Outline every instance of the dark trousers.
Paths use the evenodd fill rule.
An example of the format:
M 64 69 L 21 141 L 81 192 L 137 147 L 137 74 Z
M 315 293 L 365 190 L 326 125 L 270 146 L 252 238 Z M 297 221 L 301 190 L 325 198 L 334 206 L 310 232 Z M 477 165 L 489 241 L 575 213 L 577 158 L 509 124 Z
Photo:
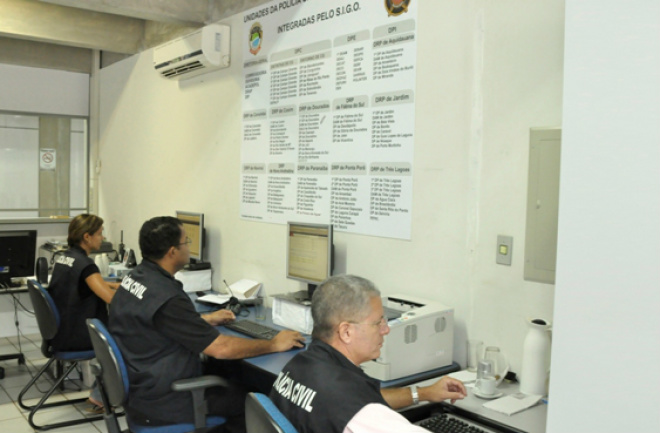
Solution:
M 225 378 L 231 384 L 227 387 L 216 387 L 207 389 L 205 394 L 209 414 L 221 416 L 227 418 L 227 423 L 220 427 L 210 432 L 242 433 L 246 433 L 245 418 L 245 400 L 248 392 L 255 391 L 250 386 L 246 384 L 242 372 L 243 367 L 241 362 L 236 360 L 217 360 L 212 358 L 203 363 L 203 374 L 213 374 Z
M 228 387 L 216 387 L 207 389 L 205 395 L 209 414 L 221 416 L 227 418 L 227 423 L 216 430 L 230 433 L 246 433 L 245 418 L 245 400 L 248 391 L 243 386 L 232 384 Z

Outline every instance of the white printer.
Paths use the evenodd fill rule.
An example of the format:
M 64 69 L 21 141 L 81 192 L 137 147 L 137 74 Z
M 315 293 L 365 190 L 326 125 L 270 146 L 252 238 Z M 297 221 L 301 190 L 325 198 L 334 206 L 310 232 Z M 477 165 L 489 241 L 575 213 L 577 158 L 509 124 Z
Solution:
M 453 361 L 454 309 L 437 302 L 406 295 L 394 295 L 383 299 L 383 305 L 390 329 L 390 333 L 385 337 L 380 356 L 375 360 L 364 362 L 361 366 L 365 373 L 374 378 L 381 380 L 392 380 L 418 373 L 450 365 Z

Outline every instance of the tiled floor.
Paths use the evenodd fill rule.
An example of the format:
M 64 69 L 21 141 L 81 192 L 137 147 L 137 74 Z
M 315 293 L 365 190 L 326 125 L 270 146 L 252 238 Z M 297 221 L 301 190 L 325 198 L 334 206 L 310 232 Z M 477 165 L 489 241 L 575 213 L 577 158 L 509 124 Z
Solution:
M 0 380 L 0 432 L 7 433 L 32 433 L 36 431 L 28 424 L 29 412 L 20 408 L 17 401 L 19 393 L 30 380 L 47 361 L 41 353 L 40 349 L 41 339 L 39 335 L 20 336 L 20 348 L 26 359 L 26 365 L 18 365 L 17 360 L 0 361 L 0 366 L 5 368 L 5 378 Z M 61 406 L 49 409 L 42 409 L 35 417 L 35 423 L 44 424 L 74 419 L 91 415 L 85 411 L 90 405 L 86 403 L 80 403 L 76 405 Z M 55 432 L 93 433 L 108 433 L 104 421 L 95 421 L 74 426 L 48 430 Z M 54 394 L 49 401 L 87 397 L 90 389 L 79 389 L 82 385 L 76 381 L 67 381 L 64 392 Z M 39 391 L 45 391 L 50 388 L 49 378 L 38 381 L 36 386 L 27 394 L 27 404 L 35 404 L 42 395 Z M 19 352 L 18 337 L 0 338 L 0 354 L 10 354 Z M 127 429 L 123 416 L 120 421 L 121 429 Z

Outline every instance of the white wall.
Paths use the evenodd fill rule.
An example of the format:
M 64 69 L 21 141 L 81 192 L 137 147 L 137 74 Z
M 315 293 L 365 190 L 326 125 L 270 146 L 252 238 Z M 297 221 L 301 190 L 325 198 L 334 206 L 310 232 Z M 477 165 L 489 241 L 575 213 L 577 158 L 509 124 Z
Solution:
M 0 64 L 0 110 L 45 114 L 55 114 L 77 116 L 88 116 L 89 110 L 89 75 L 85 74 L 37 68 Z
M 656 433 L 660 431 L 660 310 L 660 37 L 660 4 L 656 1 L 619 2 L 596 0 L 570 0 L 566 8 L 566 33 L 564 111 L 555 323 L 548 429 L 549 433 L 631 432 Z
M 336 273 L 350 272 L 370 278 L 387 294 L 402 292 L 438 300 L 456 308 L 457 326 L 454 360 L 465 363 L 465 337 L 482 339 L 489 345 L 498 345 L 510 359 L 513 370 L 519 370 L 527 315 L 552 319 L 554 286 L 522 281 L 523 269 L 529 127 L 561 125 L 564 2 L 506 0 L 498 1 L 447 1 L 419 2 L 418 67 L 416 96 L 415 165 L 412 241 L 338 233 L 335 240 L 337 259 Z M 205 212 L 215 285 L 245 277 L 261 280 L 269 294 L 302 289 L 301 283 L 285 279 L 285 226 L 239 220 L 242 74 L 239 44 L 244 42 L 242 15 L 231 18 L 233 55 L 231 68 L 179 83 L 160 78 L 152 68 L 151 50 L 101 70 L 100 83 L 100 214 L 106 221 L 107 235 L 116 243 L 122 229 L 128 246 L 137 247 L 138 228 L 148 218 L 180 209 Z M 498 233 L 514 236 L 513 266 L 495 265 L 495 244 Z

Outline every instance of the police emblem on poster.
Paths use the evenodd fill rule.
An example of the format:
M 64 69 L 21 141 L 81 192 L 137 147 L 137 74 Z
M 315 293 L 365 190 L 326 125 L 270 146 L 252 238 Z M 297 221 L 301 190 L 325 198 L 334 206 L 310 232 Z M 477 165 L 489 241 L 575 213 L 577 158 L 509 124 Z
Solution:
M 397 16 L 402 14 L 408 12 L 409 5 L 412 0 L 384 0 L 385 7 L 388 12 L 388 15 L 393 16 Z
M 260 23 L 256 22 L 250 27 L 249 40 L 249 50 L 251 54 L 256 55 L 260 51 L 263 38 L 263 30 Z

